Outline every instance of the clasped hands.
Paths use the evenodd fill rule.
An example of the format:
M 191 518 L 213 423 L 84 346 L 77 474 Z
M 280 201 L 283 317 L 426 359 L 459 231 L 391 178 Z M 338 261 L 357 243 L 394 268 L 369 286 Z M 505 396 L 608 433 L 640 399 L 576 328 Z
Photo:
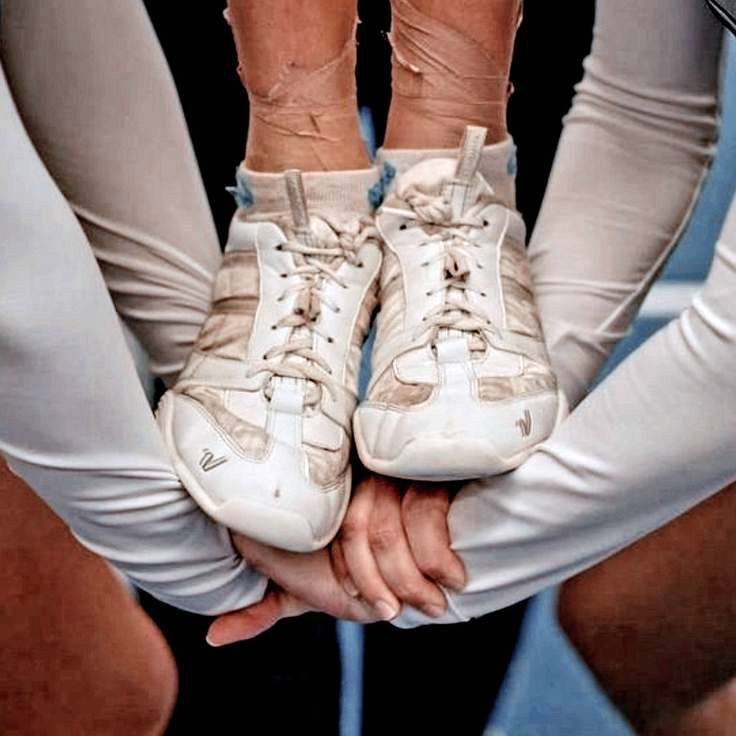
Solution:
M 263 545 L 237 534 L 233 535 L 235 545 L 245 560 L 271 580 L 263 601 L 247 608 L 220 616 L 211 625 L 207 637 L 210 644 L 218 646 L 254 637 L 268 629 L 281 619 L 312 611 L 322 611 L 335 617 L 367 623 L 396 618 L 404 604 L 417 608 L 433 619 L 442 615 L 448 606 L 441 587 L 460 591 L 466 583 L 465 570 L 459 557 L 451 550 L 447 519 L 452 491 L 446 485 L 410 483 L 370 474 L 357 483 L 339 535 L 328 548 L 307 554 L 292 553 Z

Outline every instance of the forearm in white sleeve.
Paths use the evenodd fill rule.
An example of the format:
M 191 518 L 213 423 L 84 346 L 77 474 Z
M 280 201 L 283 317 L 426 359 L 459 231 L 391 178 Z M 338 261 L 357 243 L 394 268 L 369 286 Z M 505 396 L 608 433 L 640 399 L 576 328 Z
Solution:
M 592 53 L 585 63 L 585 74 L 566 120 L 542 209 L 529 248 L 536 297 L 553 366 L 572 406 L 580 400 L 617 341 L 623 336 L 653 281 L 673 249 L 697 199 L 712 156 L 717 130 L 717 93 L 722 30 L 703 3 L 674 0 L 598 0 Z
M 12 468 L 67 522 L 80 541 L 127 573 L 136 584 L 174 606 L 202 613 L 217 613 L 245 606 L 261 598 L 266 580 L 247 568 L 234 551 L 226 532 L 210 521 L 183 490 L 171 468 L 120 329 L 119 322 L 87 240 L 68 205 L 43 166 L 23 128 L 0 69 L 0 293 L 0 451 Z
M 644 345 L 580 405 L 558 432 L 518 470 L 501 478 L 478 481 L 465 487 L 453 502 L 448 520 L 453 546 L 466 564 L 470 583 L 461 595 L 452 594 L 445 622 L 465 620 L 514 603 L 595 564 L 700 502 L 736 478 L 736 417 L 725 410 L 736 398 L 736 205 L 726 223 L 707 285 L 690 309 Z M 708 165 L 715 128 L 715 101 L 720 33 L 699 3 L 686 6 L 670 1 L 613 3 L 600 1 L 594 47 L 574 108 L 568 119 L 532 247 L 542 318 L 557 373 L 573 404 L 579 401 L 613 345 L 623 334 L 688 217 Z M 397 623 L 403 627 L 432 622 L 416 610 L 406 609 Z
M 736 203 L 730 211 L 706 286 L 690 308 L 631 355 L 577 409 L 560 428 L 521 468 L 505 476 L 469 483 L 452 502 L 448 522 L 453 546 L 466 566 L 469 583 L 463 594 L 451 594 L 447 622 L 478 616 L 513 603 L 576 574 L 630 544 L 736 480 L 736 326 Z M 408 608 L 398 625 L 414 625 L 432 621 Z

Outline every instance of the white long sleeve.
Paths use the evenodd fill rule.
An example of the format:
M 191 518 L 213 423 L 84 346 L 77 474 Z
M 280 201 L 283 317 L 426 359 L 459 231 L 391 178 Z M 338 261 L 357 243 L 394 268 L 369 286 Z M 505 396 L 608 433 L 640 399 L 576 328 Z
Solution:
M 643 299 L 674 247 L 693 209 L 712 158 L 717 131 L 717 96 L 722 30 L 703 3 L 674 0 L 598 0 L 592 53 L 585 61 L 586 71 L 566 120 L 544 201 L 529 249 L 535 292 L 552 361 L 570 403 L 575 405 L 585 393 L 616 342 L 624 336 Z
M 183 490 L 171 467 L 122 335 L 118 318 L 88 240 L 25 131 L 3 74 L 0 69 L 0 316 L 0 455 L 66 521 L 81 542 L 128 574 L 137 585 L 174 606 L 202 613 L 218 613 L 249 605 L 262 597 L 266 581 L 238 558 L 226 532 L 212 523 Z M 164 374 L 183 360 L 185 344 L 196 332 L 198 315 L 205 314 L 209 288 L 206 268 L 183 253 L 149 252 L 139 243 L 122 244 L 117 234 L 101 241 L 107 254 L 114 259 L 116 241 L 124 268 L 107 276 L 130 291 L 118 301 L 125 316 L 140 314 L 139 325 Z M 124 220 L 127 208 L 136 209 L 133 225 L 157 210 L 163 220 L 186 202 L 186 185 L 172 187 L 181 195 L 171 211 L 168 190 L 159 191 L 160 209 L 148 191 L 145 214 L 123 195 L 124 186 L 137 187 L 133 175 L 124 183 L 111 180 L 121 172 L 114 167 L 87 167 L 70 154 L 65 162 L 66 189 L 90 176 L 85 185 Z M 139 2 L 93 4 L 89 11 L 111 12 L 118 21 L 99 26 L 123 37 L 131 28 L 145 44 L 156 43 Z M 40 20 L 79 23 L 84 9 L 67 2 L 44 3 Z M 47 100 L 45 125 L 37 121 L 34 130 L 52 130 L 54 118 L 79 117 L 79 111 Z M 14 8 L 27 12 L 40 3 L 3 2 L 3 33 L 8 34 Z M 69 49 L 90 76 L 100 71 L 82 44 Z M 164 85 L 162 94 L 172 95 L 171 80 L 158 70 L 146 83 Z M 40 72 L 53 75 L 58 72 L 51 59 Z M 186 172 L 192 168 L 189 149 L 182 152 Z M 215 242 L 208 255 L 215 268 L 218 258 Z M 189 201 L 198 207 L 202 202 L 195 187 Z M 93 140 L 80 128 L 75 134 L 83 142 Z M 202 238 L 212 244 L 211 226 L 203 231 Z M 74 79 L 74 89 L 84 89 L 84 79 Z M 140 268 L 140 289 L 136 291 L 135 268 Z M 127 46 L 132 53 L 143 53 L 135 44 Z M 160 330 L 145 327 L 158 319 Z M 33 28 L 20 23 L 23 32 L 32 34 Z M 71 134 L 73 125 L 58 129 Z
M 79 220 L 92 247 L 116 309 L 147 351 L 152 371 L 171 383 L 181 369 L 209 310 L 213 281 L 221 260 L 220 247 L 176 90 L 162 51 L 141 0 L 102 3 L 97 0 L 4 0 L 0 20 L 0 53 L 13 98 L 36 151 Z
M 445 623 L 474 617 L 511 604 L 590 567 L 687 510 L 736 478 L 736 399 L 736 203 L 725 224 L 707 284 L 690 308 L 641 347 L 581 404 L 555 434 L 520 468 L 507 476 L 470 483 L 455 498 L 448 518 L 453 546 L 466 565 L 470 581 L 464 593 L 450 595 Z M 665 0 L 599 1 L 594 49 L 561 142 L 543 210 L 531 247 L 541 312 L 555 367 L 573 403 L 578 401 L 617 339 L 621 337 L 686 221 L 707 166 L 715 124 L 715 97 L 720 32 L 703 7 Z M 432 622 L 416 611 L 408 608 L 397 623 L 403 627 Z

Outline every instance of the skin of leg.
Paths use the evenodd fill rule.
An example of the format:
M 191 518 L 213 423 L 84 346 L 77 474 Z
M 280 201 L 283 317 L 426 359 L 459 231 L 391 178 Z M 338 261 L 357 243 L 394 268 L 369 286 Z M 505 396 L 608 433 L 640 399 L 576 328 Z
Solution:
M 665 732 L 670 736 L 730 736 L 733 730 L 732 725 L 736 716 L 736 680 L 731 680 L 728 684 L 718 690 L 690 709 L 674 723 L 667 723 L 661 724 L 660 731 Z
M 559 618 L 564 629 L 608 694 L 636 728 L 649 736 L 683 734 L 727 734 L 728 730 L 717 730 L 723 710 L 731 714 L 731 723 L 736 713 L 733 689 L 725 686 L 736 671 L 736 597 L 732 594 L 736 583 L 736 548 L 733 543 L 736 528 L 736 483 L 679 518 L 610 559 L 564 584 L 559 601 Z
M 247 168 L 258 171 L 280 171 L 294 167 L 306 171 L 359 169 L 369 167 L 369 160 L 361 138 L 355 93 L 355 55 L 354 32 L 357 20 L 357 0 L 313 0 L 307 4 L 299 0 L 276 0 L 266 3 L 249 0 L 229 0 L 229 14 L 239 58 L 239 73 L 252 101 L 245 161 Z
M 176 697 L 177 676 L 173 658 L 164 639 L 119 580 L 101 559 L 81 547 L 54 513 L 0 460 L 0 488 L 4 510 L 0 518 L 0 552 L 3 562 L 0 574 L 0 695 L 0 731 L 7 735 L 44 734 L 48 736 L 75 734 L 81 736 L 138 734 L 146 736 L 163 733 Z
M 410 0 L 414 10 L 445 27 L 432 25 L 438 50 L 444 57 L 436 69 L 452 68 L 458 76 L 457 82 L 465 75 L 465 94 L 451 95 L 449 99 L 443 94 L 442 115 L 437 115 L 437 93 L 435 84 L 424 84 L 420 91 L 408 95 L 396 93 L 402 85 L 401 76 L 407 73 L 396 52 L 403 47 L 397 34 L 393 34 L 394 53 L 392 58 L 394 95 L 390 106 L 385 144 L 386 148 L 439 148 L 456 147 L 467 124 L 483 125 L 489 129 L 487 143 L 497 142 L 507 137 L 506 104 L 509 92 L 509 76 L 515 36 L 521 13 L 521 0 L 462 0 L 453 4 L 437 0 Z M 411 9 L 404 0 L 392 0 L 395 30 L 399 14 Z M 464 97 L 474 98 L 481 95 L 488 97 L 491 104 L 469 105 Z M 478 73 L 486 77 L 476 91 L 472 80 Z M 475 57 L 472 68 L 464 66 L 470 60 L 462 57 L 471 54 Z M 443 49 L 450 33 L 456 41 Z

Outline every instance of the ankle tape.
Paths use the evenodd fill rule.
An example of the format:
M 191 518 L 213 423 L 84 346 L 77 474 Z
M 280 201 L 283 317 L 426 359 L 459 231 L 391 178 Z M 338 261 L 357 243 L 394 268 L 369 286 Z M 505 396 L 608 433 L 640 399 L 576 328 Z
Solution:
M 255 133 L 259 127 L 271 141 L 275 135 L 280 139 L 279 148 L 288 150 L 291 145 L 302 149 L 307 138 L 314 154 L 325 170 L 333 169 L 334 146 L 343 140 L 346 125 L 356 125 L 357 99 L 355 73 L 356 56 L 355 29 L 337 56 L 317 69 L 285 65 L 281 70 L 278 81 L 262 96 L 248 89 L 242 67 L 238 66 L 238 73 L 248 93 L 250 105 L 250 129 Z M 256 163 L 261 155 L 267 161 L 270 152 L 253 150 L 252 145 L 264 136 L 249 135 L 248 159 Z
M 477 42 L 451 27 L 422 13 L 407 0 L 392 0 L 392 29 L 389 35 L 393 50 L 392 87 L 394 95 L 402 98 L 402 105 L 413 107 L 419 103 L 423 114 L 438 117 L 461 117 L 464 121 L 481 125 L 504 111 L 512 89 L 509 82 L 509 71 L 506 64 L 491 57 Z

